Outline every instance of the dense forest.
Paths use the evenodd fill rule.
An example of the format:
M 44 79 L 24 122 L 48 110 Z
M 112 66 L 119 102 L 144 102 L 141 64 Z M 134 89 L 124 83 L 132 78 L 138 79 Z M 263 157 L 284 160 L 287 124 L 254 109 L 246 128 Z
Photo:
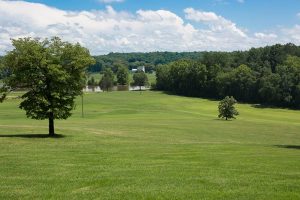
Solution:
M 204 52 L 199 59 L 185 59 L 176 61 L 160 66 L 156 69 L 157 82 L 156 89 L 168 91 L 181 95 L 202 97 L 215 98 L 222 98 L 227 95 L 235 97 L 238 101 L 280 106 L 298 108 L 300 107 L 300 47 L 293 44 L 278 45 L 269 46 L 262 48 L 253 48 L 248 51 L 222 52 Z

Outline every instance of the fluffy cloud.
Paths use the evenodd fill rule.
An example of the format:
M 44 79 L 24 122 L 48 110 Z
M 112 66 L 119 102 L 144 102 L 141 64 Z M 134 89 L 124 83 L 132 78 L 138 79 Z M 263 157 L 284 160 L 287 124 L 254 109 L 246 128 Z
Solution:
M 226 19 L 221 16 L 219 16 L 212 12 L 206 12 L 198 11 L 192 8 L 188 8 L 184 10 L 186 19 L 192 20 L 198 22 L 203 23 L 208 25 L 212 31 L 225 33 L 224 32 L 242 37 L 246 37 L 246 35 L 241 29 L 237 28 L 236 24 L 235 24 L 229 20 Z
M 0 0 L 0 55 L 11 48 L 10 38 L 29 37 L 47 37 L 58 36 L 70 42 L 78 42 L 90 49 L 92 54 L 104 54 L 110 52 L 137 52 L 160 51 L 192 51 L 215 50 L 233 50 L 246 49 L 253 46 L 261 46 L 267 44 L 279 42 L 291 42 L 300 43 L 300 25 L 284 30 L 279 37 L 273 33 L 257 33 L 251 36 L 246 32 L 231 21 L 212 12 L 197 11 L 192 8 L 188 8 L 184 10 L 186 17 L 182 18 L 172 12 L 165 10 L 139 10 L 135 13 L 121 12 L 114 10 L 111 6 L 107 6 L 105 10 L 83 11 L 67 11 L 58 9 L 41 4 L 22 1 L 8 1 Z M 198 28 L 203 26 L 204 24 L 205 28 Z
M 297 44 L 300 44 L 300 25 L 295 25 L 295 26 L 291 28 L 287 28 L 283 29 L 283 34 L 286 36 L 283 38 L 285 43 L 287 42 L 291 42 L 291 41 Z
M 260 39 L 276 39 L 278 36 L 277 35 L 272 33 L 268 34 L 262 33 L 257 33 L 253 34 L 256 35 L 254 36 Z

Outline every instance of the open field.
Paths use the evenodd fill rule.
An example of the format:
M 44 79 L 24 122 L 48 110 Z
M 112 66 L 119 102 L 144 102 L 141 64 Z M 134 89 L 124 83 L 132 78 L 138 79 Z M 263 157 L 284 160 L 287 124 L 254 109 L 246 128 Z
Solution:
M 61 137 L 51 139 L 40 134 L 47 134 L 47 121 L 39 121 L 26 119 L 24 111 L 17 108 L 18 99 L 10 99 L 0 105 L 0 199 L 168 199 L 281 199 L 300 199 L 300 111 L 281 109 L 257 108 L 247 104 L 239 104 L 237 107 L 240 113 L 237 120 L 227 121 L 217 119 L 217 102 L 203 99 L 180 97 L 150 91 L 141 93 L 137 92 L 121 92 L 86 94 L 84 98 L 84 111 L 85 117 L 81 118 L 81 102 L 79 97 L 77 108 L 71 118 L 65 121 L 56 121 L 56 131 Z

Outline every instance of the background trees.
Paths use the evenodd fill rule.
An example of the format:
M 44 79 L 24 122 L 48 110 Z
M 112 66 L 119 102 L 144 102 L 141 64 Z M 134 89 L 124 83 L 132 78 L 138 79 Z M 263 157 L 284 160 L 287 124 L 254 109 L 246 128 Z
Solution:
M 117 74 L 118 84 L 124 84 L 123 77 L 126 68 L 131 69 L 142 65 L 146 67 L 146 72 L 156 71 L 156 89 L 168 91 L 180 95 L 222 99 L 226 96 L 234 96 L 238 101 L 254 103 L 270 104 L 272 105 L 296 108 L 300 108 L 300 94 L 299 67 L 300 47 L 290 43 L 283 45 L 276 45 L 257 48 L 252 48 L 248 51 L 220 52 L 187 52 L 183 53 L 163 52 L 139 53 L 112 53 L 102 56 L 96 56 L 97 64 L 89 69 L 93 70 L 101 65 L 101 69 L 111 68 Z
M 54 129 L 54 119 L 66 119 L 71 115 L 71 111 L 74 107 L 74 100 L 76 96 L 80 95 L 85 84 L 85 73 L 86 67 L 94 63 L 94 59 L 90 56 L 89 51 L 78 44 L 73 44 L 61 41 L 59 38 L 55 37 L 50 40 L 41 40 L 28 38 L 12 40 L 13 50 L 9 52 L 5 57 L 4 62 L 5 69 L 9 71 L 9 75 L 3 80 L 4 84 L 2 88 L 2 96 L 5 96 L 7 92 L 17 89 L 22 89 L 26 91 L 24 95 L 21 96 L 22 100 L 20 104 L 20 108 L 25 110 L 27 117 L 40 120 L 49 119 L 49 135 L 53 136 L 55 134 Z
M 91 79 L 88 80 L 87 85 L 91 87 L 92 87 L 93 92 L 95 88 L 98 84 L 94 77 L 92 75 Z
M 125 67 L 130 70 L 136 68 L 140 66 L 145 66 L 146 72 L 147 73 L 154 71 L 156 67 L 162 64 L 167 64 L 174 61 L 182 59 L 198 59 L 204 53 L 200 52 L 184 52 L 180 53 L 176 52 L 151 52 L 149 53 L 109 53 L 108 55 L 94 56 L 96 63 L 87 69 L 91 72 L 99 72 L 106 68 L 111 68 L 115 73 L 117 70 L 117 66 L 120 65 L 126 66 Z
M 117 75 L 117 83 L 120 85 L 127 85 L 129 81 L 129 76 L 128 69 L 124 66 L 119 66 L 117 72 L 116 77 Z
M 205 93 L 204 92 L 205 85 L 207 78 L 207 73 L 206 66 L 198 62 L 191 60 L 181 60 L 170 64 L 169 80 L 171 85 L 170 90 L 178 94 L 186 95 L 191 96 L 202 96 L 200 95 Z
M 158 66 L 156 70 L 157 81 L 156 85 L 157 89 L 169 91 L 180 95 L 195 96 L 213 98 L 222 98 L 226 96 L 234 96 L 239 101 L 254 103 L 271 104 L 271 105 L 298 108 L 300 108 L 300 48 L 292 44 L 280 45 L 269 46 L 262 48 L 253 48 L 248 51 L 240 51 L 228 53 L 220 52 L 205 52 L 196 60 L 178 60 L 165 65 Z
M 103 75 L 101 79 L 99 84 L 102 90 L 104 90 L 108 91 L 113 87 L 114 81 L 114 75 L 113 71 L 109 68 L 106 68 L 103 73 Z
M 256 79 L 254 72 L 247 66 L 245 65 L 241 65 L 237 68 L 236 68 L 229 72 L 219 74 L 216 78 L 217 85 L 219 96 L 225 96 L 227 95 L 234 96 L 241 101 L 246 101 L 251 98 L 254 102 L 256 99 L 255 93 Z
M 140 88 L 141 91 L 141 87 L 146 85 L 148 82 L 148 78 L 146 74 L 142 71 L 136 71 L 138 72 L 134 73 L 133 78 L 133 85 L 135 86 L 139 86 Z

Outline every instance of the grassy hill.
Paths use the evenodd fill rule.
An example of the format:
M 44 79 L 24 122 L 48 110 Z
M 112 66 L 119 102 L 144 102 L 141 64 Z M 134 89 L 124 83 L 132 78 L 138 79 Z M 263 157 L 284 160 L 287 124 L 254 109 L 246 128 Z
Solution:
M 151 91 L 141 93 L 137 92 L 121 92 L 86 94 L 84 98 L 84 110 L 85 117 L 81 118 L 80 100 L 72 118 L 65 121 L 56 121 L 56 132 L 62 135 L 58 138 L 48 138 L 43 135 L 47 133 L 47 121 L 27 120 L 23 111 L 17 108 L 19 99 L 11 98 L 0 106 L 0 199 L 145 199 L 291 199 L 300 199 L 300 112 L 286 109 L 257 108 L 247 104 L 239 104 L 237 108 L 241 114 L 237 120 L 227 121 L 217 119 L 217 102 L 203 99 L 173 96 Z

